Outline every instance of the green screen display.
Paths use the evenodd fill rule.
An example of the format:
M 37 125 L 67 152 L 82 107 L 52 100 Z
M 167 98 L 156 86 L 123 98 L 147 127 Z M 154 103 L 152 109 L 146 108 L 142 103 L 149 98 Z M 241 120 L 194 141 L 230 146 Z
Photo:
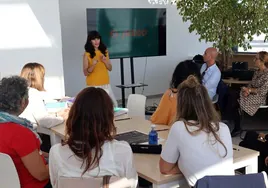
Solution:
M 141 57 L 152 56 L 157 56 L 166 55 L 166 9 L 87 9 L 87 31 L 97 30 L 101 34 L 102 38 L 102 42 L 107 46 L 111 58 Z

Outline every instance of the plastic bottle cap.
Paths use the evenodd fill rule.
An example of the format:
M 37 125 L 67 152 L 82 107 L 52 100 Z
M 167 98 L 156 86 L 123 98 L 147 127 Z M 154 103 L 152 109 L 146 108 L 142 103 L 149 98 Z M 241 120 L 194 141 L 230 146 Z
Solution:
M 156 126 L 157 125 L 153 124 L 152 123 L 151 128 L 155 128 Z

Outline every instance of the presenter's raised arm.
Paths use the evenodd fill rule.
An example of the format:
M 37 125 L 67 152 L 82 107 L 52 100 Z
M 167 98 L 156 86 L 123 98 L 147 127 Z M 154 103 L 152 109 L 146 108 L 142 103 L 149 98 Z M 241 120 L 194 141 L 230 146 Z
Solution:
M 109 58 L 109 54 L 107 50 L 106 55 L 105 57 L 103 54 L 102 59 L 102 60 L 106 67 L 109 71 L 112 71 L 112 66 L 111 62 Z

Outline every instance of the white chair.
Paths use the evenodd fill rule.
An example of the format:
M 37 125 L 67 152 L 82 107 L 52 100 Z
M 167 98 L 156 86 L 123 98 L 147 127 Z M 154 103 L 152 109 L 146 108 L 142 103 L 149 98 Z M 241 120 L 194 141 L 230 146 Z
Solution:
M 79 178 L 61 177 L 59 178 L 58 187 L 59 188 L 75 188 L 73 187 L 82 188 L 123 188 L 127 188 L 131 187 L 131 182 L 129 181 L 125 178 L 114 177 L 108 178 L 111 176 L 106 176 L 102 178 Z
M 146 100 L 146 96 L 138 94 L 130 94 L 128 98 L 127 105 L 128 112 L 129 116 L 136 116 L 145 118 L 145 110 Z
M 10 156 L 6 154 L 2 153 L 0 153 L 0 187 L 7 188 L 20 188 L 20 183 L 18 175 L 14 164 Z

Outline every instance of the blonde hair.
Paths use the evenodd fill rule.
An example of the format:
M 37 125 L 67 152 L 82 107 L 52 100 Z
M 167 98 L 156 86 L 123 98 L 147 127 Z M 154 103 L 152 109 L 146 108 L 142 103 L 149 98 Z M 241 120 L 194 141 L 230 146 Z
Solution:
M 176 121 L 183 121 L 185 125 L 186 130 L 192 135 L 196 135 L 202 131 L 204 131 L 209 134 L 212 133 L 215 138 L 215 143 L 218 141 L 224 148 L 226 152 L 225 153 L 224 158 L 227 154 L 227 149 L 223 142 L 220 139 L 217 133 L 219 130 L 220 115 L 216 111 L 209 97 L 207 90 L 198 80 L 195 76 L 191 75 L 184 81 L 180 84 L 178 88 L 177 101 L 177 110 Z M 189 126 L 195 126 L 199 128 L 191 132 L 189 129 Z M 189 121 L 191 120 L 197 121 L 194 123 Z
M 30 87 L 34 88 L 40 91 L 45 91 L 44 86 L 44 82 L 45 70 L 44 66 L 40 64 L 35 62 L 30 62 L 32 63 L 28 63 L 25 65 L 24 66 L 21 71 L 21 77 L 25 78 L 28 82 L 29 86 Z

